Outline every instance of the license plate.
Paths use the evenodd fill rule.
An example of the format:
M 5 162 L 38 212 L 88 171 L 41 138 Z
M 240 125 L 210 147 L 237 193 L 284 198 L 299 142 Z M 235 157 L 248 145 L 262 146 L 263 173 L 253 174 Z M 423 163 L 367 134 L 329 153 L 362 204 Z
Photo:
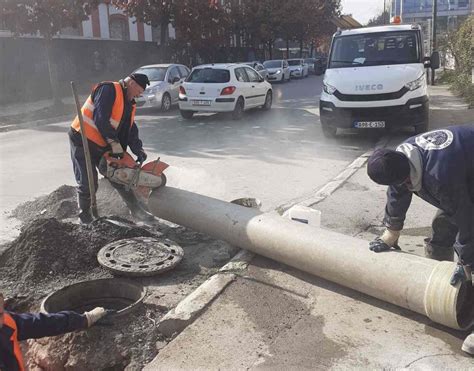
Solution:
M 211 101 L 209 100 L 193 100 L 192 103 L 192 105 L 199 106 L 209 106 L 211 105 Z
M 354 128 L 385 128 L 385 121 L 355 121 L 354 124 Z

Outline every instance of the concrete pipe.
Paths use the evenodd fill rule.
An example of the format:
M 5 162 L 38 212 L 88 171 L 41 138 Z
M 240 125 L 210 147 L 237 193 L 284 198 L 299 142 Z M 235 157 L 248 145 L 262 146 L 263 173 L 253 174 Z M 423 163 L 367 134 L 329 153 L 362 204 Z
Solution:
M 448 283 L 456 264 L 451 262 L 440 262 L 402 252 L 393 251 L 376 254 L 369 250 L 367 241 L 327 230 L 310 226 L 285 219 L 275 214 L 271 214 L 171 187 L 163 187 L 154 191 L 149 198 L 149 207 L 151 212 L 158 217 L 209 235 L 240 247 L 382 300 L 427 316 L 433 321 L 455 329 L 466 329 L 473 323 L 474 313 L 473 288 L 464 284 L 453 287 Z

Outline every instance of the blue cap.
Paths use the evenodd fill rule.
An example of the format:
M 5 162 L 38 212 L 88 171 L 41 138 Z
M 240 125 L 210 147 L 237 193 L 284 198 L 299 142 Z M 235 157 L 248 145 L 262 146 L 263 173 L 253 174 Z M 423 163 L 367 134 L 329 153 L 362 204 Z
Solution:
M 383 149 L 376 149 L 368 160 L 367 171 L 368 176 L 375 182 L 382 185 L 393 185 L 400 184 L 408 178 L 410 174 L 410 168 L 408 158 L 402 153 L 394 150 L 382 148 Z

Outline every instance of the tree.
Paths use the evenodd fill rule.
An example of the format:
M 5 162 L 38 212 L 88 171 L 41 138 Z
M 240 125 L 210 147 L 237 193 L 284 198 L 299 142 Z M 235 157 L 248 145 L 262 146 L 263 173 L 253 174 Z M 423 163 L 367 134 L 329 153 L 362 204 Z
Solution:
M 389 8 L 385 8 L 379 15 L 373 17 L 368 21 L 367 26 L 378 26 L 388 24 L 390 21 L 390 12 Z
M 62 104 L 57 85 L 57 79 L 52 61 L 52 38 L 58 34 L 60 30 L 66 27 L 73 27 L 77 28 L 81 21 L 86 20 L 94 7 L 98 6 L 98 0 L 0 0 L 1 20 L 5 27 L 12 32 L 15 36 L 24 35 L 39 35 L 44 38 L 44 42 L 47 56 L 50 81 L 52 91 L 53 101 L 56 106 Z
M 176 0 L 112 0 L 112 4 L 119 9 L 123 10 L 128 16 L 135 17 L 136 19 L 153 27 L 160 27 L 160 45 L 165 46 L 167 43 L 167 36 L 168 26 L 172 19 L 174 6 L 175 6 Z

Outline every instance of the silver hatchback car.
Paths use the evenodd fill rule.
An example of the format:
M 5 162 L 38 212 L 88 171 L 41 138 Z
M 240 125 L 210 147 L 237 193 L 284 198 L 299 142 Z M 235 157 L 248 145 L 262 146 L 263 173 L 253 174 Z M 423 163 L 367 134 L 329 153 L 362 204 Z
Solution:
M 137 108 L 148 108 L 152 107 L 160 109 L 163 111 L 168 111 L 173 105 L 178 103 L 179 88 L 184 80 L 190 73 L 189 69 L 185 66 L 180 64 L 157 64 L 153 65 L 142 66 L 133 72 L 147 75 L 150 81 L 150 85 L 146 89 L 140 97 L 136 98 L 136 104 Z

